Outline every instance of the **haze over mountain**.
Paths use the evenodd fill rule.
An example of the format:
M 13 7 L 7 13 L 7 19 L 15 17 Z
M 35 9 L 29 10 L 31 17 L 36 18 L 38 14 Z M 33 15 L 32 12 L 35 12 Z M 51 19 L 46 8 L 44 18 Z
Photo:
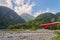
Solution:
M 24 19 L 25 19 L 26 22 L 31 21 L 35 19 L 35 17 L 33 17 L 33 16 L 26 13 L 25 13 L 20 16 Z

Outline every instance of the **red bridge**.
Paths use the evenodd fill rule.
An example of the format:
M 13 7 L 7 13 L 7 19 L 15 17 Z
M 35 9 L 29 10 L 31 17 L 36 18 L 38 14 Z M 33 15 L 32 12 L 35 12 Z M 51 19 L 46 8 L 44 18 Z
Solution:
M 54 23 L 42 24 L 41 27 L 43 29 L 45 29 L 49 27 L 50 26 L 55 26 L 60 23 L 60 22 L 54 22 Z

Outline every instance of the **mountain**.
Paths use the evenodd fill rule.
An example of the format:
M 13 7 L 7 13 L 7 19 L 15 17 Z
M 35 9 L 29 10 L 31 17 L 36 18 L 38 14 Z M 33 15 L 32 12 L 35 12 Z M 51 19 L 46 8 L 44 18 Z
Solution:
M 26 22 L 30 21 L 35 19 L 36 18 L 28 14 L 25 13 L 20 16 L 24 19 L 25 19 Z
M 41 15 L 37 16 L 35 20 L 38 22 L 40 22 L 42 24 L 54 22 L 56 21 L 56 15 L 52 13 L 42 13 L 44 14 L 39 14 Z
M 58 12 L 55 14 L 57 18 L 58 23 L 59 21 L 60 23 L 60 12 Z
M 11 25 L 15 24 L 20 23 L 25 23 L 25 21 L 21 16 L 17 15 L 18 14 L 11 9 L 3 6 L 0 6 L 0 29 L 2 25 L 3 27 L 1 28 L 5 27 L 6 29 L 5 25 L 6 26 L 13 24 Z
M 58 17 L 60 17 L 60 12 L 57 12 L 55 15 Z

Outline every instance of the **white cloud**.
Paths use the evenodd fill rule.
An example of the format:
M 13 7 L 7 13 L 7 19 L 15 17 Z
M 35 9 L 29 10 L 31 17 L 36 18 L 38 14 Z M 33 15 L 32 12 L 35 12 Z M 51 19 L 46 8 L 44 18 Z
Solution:
M 0 0 L 0 6 L 5 6 L 10 8 L 16 11 L 18 13 L 16 14 L 22 15 L 20 14 L 26 13 L 31 14 L 32 10 L 32 7 L 36 5 L 32 2 L 30 5 L 30 0 Z M 12 7 L 15 3 L 16 6 L 14 7 L 15 9 L 12 8 Z M 13 5 L 11 1 L 13 1 L 14 4 Z
M 0 0 L 0 6 L 5 6 L 11 8 L 12 7 L 11 0 Z
M 30 3 L 30 0 L 26 1 L 28 2 L 26 4 L 24 0 L 21 0 L 20 2 L 16 0 L 16 2 L 14 2 L 18 5 L 16 7 L 15 5 L 15 10 L 20 16 L 22 13 L 26 13 L 31 14 L 32 12 L 32 7 L 36 5 L 32 2 L 32 4 L 28 4 Z
M 55 14 L 56 13 L 55 10 L 51 10 L 50 8 L 46 8 L 46 10 L 42 11 L 42 13 L 46 13 L 46 12 Z
M 17 12 L 18 15 L 20 15 L 24 13 L 31 14 L 33 10 L 32 9 L 34 5 L 35 7 L 35 3 L 33 1 L 30 5 L 30 0 L 0 0 L 0 6 L 5 6 L 10 8 L 14 10 L 15 12 Z M 41 14 L 41 11 L 34 13 L 34 15 L 32 16 L 36 17 Z M 15 5 L 14 9 L 12 7 L 13 5 L 11 1 L 13 1 L 13 2 L 16 6 Z
M 50 8 L 46 8 L 46 10 L 43 10 L 42 13 L 50 12 Z
M 37 12 L 32 16 L 36 17 L 42 13 L 41 11 Z
M 33 9 L 32 8 L 33 8 L 33 6 L 35 6 L 36 4 L 33 2 L 30 4 L 30 0 L 0 0 L 0 6 L 5 6 L 10 8 L 17 12 L 18 15 L 24 14 L 23 13 L 28 13 L 28 14 L 32 14 Z M 34 15 L 32 16 L 36 17 L 42 13 L 45 13 L 45 12 L 51 12 L 54 13 L 55 11 L 50 11 L 50 9 L 48 8 L 47 9 L 41 12 L 41 11 L 34 13 Z M 13 7 L 13 5 L 16 5 L 14 6 L 14 9 L 12 8 Z M 12 3 L 12 1 L 14 2 Z M 13 4 L 14 3 L 14 4 Z
M 48 7 L 45 12 L 50 12 L 50 9 Z

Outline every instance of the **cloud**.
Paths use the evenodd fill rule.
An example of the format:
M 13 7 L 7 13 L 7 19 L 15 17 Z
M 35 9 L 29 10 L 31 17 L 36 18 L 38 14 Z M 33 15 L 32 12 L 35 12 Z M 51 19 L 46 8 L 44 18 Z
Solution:
M 46 8 L 46 10 L 42 11 L 42 13 L 46 13 L 46 12 L 55 14 L 56 13 L 55 10 L 51 10 L 50 8 Z
M 26 1 L 22 0 L 20 2 L 16 0 L 16 2 L 15 2 L 17 6 L 15 6 L 15 11 L 20 15 L 24 13 L 31 14 L 33 10 L 32 11 L 33 6 L 34 6 L 36 5 L 32 2 L 30 5 L 30 0 L 28 0 L 25 4 L 25 2 Z
M 8 7 L 12 9 L 16 12 L 17 12 L 18 15 L 25 14 L 23 13 L 32 14 L 33 9 L 32 9 L 35 5 L 35 3 L 33 1 L 30 5 L 30 0 L 0 0 L 0 6 L 4 6 Z M 33 14 L 35 15 L 32 16 L 36 17 L 41 14 L 41 11 L 39 11 Z
M 12 8 L 11 0 L 0 0 L 0 6 L 5 6 L 11 8 Z
M 52 11 L 54 10 L 50 11 L 50 8 L 45 8 L 47 9 L 42 11 L 38 11 L 32 16 L 36 17 L 41 14 L 48 12 L 49 14 L 49 12 L 54 13 L 56 12 Z
M 50 10 L 48 7 L 45 12 L 49 12 Z
M 36 17 L 42 13 L 41 11 L 37 12 L 32 16 Z
M 35 5 L 33 1 L 30 5 L 30 0 L 0 0 L 0 6 L 5 6 L 10 8 L 17 12 L 18 15 L 20 15 L 24 13 L 26 13 L 31 14 L 33 10 L 32 9 L 33 5 L 34 7 Z
M 18 15 L 24 14 L 25 13 L 33 15 L 32 14 L 33 9 L 32 8 L 37 5 L 33 2 L 29 2 L 32 0 L 0 0 L 0 6 L 4 6 L 8 7 L 12 9 L 16 12 L 17 12 Z M 49 12 L 55 13 L 54 12 L 56 11 L 52 11 L 48 8 L 46 8 L 46 10 L 41 11 L 37 11 L 36 14 L 35 12 L 33 16 L 36 17 L 42 13 Z
M 50 9 L 49 8 L 45 8 L 47 9 L 42 11 L 38 11 L 32 16 L 36 17 L 41 14 L 48 12 L 50 12 Z

